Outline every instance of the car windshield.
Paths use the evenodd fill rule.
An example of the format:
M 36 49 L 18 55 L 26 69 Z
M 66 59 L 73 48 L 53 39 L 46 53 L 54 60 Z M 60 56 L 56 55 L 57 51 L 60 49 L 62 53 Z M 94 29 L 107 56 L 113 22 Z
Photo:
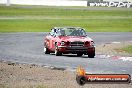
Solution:
M 86 36 L 86 31 L 85 33 L 84 29 L 80 28 L 63 28 L 61 29 L 60 30 L 60 35 L 63 36 Z

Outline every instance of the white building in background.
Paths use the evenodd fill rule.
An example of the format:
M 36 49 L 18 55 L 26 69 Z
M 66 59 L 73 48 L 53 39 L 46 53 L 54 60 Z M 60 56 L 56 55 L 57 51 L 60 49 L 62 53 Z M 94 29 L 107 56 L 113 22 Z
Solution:
M 122 1 L 120 2 L 128 2 L 126 1 L 131 2 L 132 2 L 132 0 L 102 0 L 105 1 L 109 1 L 118 2 Z
M 87 6 L 87 1 L 77 0 L 0 0 L 0 4 L 7 4 L 8 7 L 9 3 L 7 2 L 10 2 L 10 4 L 15 4 L 28 5 L 41 5 L 54 6 Z
M 88 1 L 95 2 L 105 1 L 112 2 L 110 1 L 115 2 L 132 2 L 132 0 L 82 0 L 84 1 Z M 80 0 L 78 0 L 78 1 L 79 1 Z
M 87 6 L 87 1 L 113 1 L 117 2 L 121 1 L 125 2 L 126 1 L 132 2 L 132 0 L 0 0 L 0 4 L 7 4 L 5 5 L 10 6 L 10 4 L 14 4 L 29 5 L 40 5 L 55 6 Z

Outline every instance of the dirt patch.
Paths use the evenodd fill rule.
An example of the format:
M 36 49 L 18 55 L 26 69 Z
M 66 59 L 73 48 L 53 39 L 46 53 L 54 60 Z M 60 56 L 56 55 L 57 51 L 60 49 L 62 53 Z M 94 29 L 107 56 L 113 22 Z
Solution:
M 120 49 L 129 45 L 132 45 L 132 41 L 127 41 L 125 42 L 116 42 L 103 44 L 96 46 L 96 54 L 102 54 L 113 55 L 126 56 L 132 56 L 132 54 L 130 53 L 124 52 L 126 51 L 124 51 Z
M 54 70 L 52 67 L 51 69 L 36 65 L 21 64 L 17 64 L 10 62 L 1 62 L 0 65 L 1 66 L 0 71 L 0 80 L 1 78 L 0 84 L 6 86 L 10 88 L 36 88 L 37 86 L 41 86 L 45 88 L 45 87 L 52 88 L 58 88 L 56 87 L 63 88 L 61 87 L 66 86 L 68 81 L 67 80 L 71 81 L 72 80 L 72 82 L 76 82 L 74 81 L 73 80 L 75 79 L 74 77 L 74 73 L 70 72 L 63 70 L 65 71 L 59 70 Z M 60 85 L 57 84 L 62 84 Z
M 16 63 L 8 62 L 1 61 L 0 64 L 0 88 L 114 88 L 132 88 L 132 85 L 130 84 L 87 84 L 83 86 L 79 86 L 76 82 L 75 77 L 76 76 L 75 72 L 72 72 L 64 70 L 55 70 L 51 69 L 36 65 L 20 64 Z

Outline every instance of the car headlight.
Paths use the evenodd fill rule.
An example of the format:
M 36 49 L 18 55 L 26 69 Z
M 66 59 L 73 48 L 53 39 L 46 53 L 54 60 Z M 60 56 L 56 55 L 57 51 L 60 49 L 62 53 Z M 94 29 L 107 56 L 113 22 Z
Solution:
M 61 45 L 65 45 L 65 42 L 63 41 L 61 41 Z
M 91 46 L 94 46 L 95 44 L 92 40 L 90 43 Z
M 83 43 L 86 45 L 89 45 L 89 42 L 87 41 Z

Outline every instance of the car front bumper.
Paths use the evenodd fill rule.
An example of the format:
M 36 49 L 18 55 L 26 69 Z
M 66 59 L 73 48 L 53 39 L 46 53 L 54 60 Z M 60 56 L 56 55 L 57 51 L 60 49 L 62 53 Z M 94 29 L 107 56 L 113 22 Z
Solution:
M 86 47 L 82 46 L 58 46 L 58 50 L 63 53 L 86 53 L 86 54 L 90 52 L 95 52 L 95 46 Z

